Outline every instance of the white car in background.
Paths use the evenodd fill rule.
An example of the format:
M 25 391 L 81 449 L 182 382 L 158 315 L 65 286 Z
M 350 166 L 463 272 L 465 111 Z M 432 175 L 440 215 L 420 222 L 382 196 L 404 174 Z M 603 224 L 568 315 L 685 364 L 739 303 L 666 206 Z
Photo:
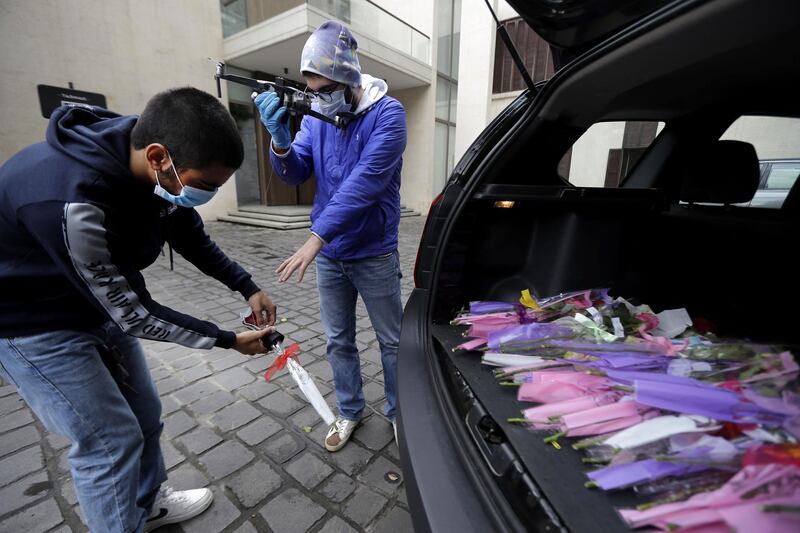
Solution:
M 758 189 L 751 201 L 746 205 L 750 207 L 756 207 L 780 209 L 786 197 L 800 174 L 800 159 L 772 159 L 772 160 L 760 160 L 761 176 Z

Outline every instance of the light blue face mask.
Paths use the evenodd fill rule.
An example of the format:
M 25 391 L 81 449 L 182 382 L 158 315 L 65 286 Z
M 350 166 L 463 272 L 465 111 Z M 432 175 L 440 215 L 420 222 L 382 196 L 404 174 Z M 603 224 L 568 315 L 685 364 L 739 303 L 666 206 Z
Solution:
M 183 184 L 173 164 L 171 156 L 167 153 L 170 158 L 170 163 L 177 179 L 181 185 L 182 189 L 179 195 L 175 195 L 164 189 L 160 184 L 158 177 L 158 172 L 154 171 L 157 183 L 153 192 L 158 196 L 177 206 L 191 208 L 199 206 L 204 204 L 211 200 L 216 193 L 218 188 L 210 191 L 187 186 Z
M 319 108 L 319 112 L 328 117 L 333 118 L 341 111 L 349 108 L 351 106 L 346 102 L 345 95 L 345 90 L 343 89 L 330 93 L 331 99 L 329 102 L 324 101 L 319 97 L 317 101 Z

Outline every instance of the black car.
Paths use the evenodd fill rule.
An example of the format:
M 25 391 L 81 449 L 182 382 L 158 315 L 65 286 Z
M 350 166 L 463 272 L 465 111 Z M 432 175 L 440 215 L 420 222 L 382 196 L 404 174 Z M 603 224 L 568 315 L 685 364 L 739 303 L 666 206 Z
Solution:
M 800 2 L 767 0 L 658 1 L 654 0 L 508 0 L 534 30 L 552 45 L 559 70 L 545 85 L 527 90 L 483 131 L 456 167 L 430 210 L 416 261 L 415 288 L 406 306 L 399 355 L 400 448 L 416 532 L 521 531 L 619 531 L 627 528 L 613 508 L 637 503 L 633 492 L 607 493 L 584 489 L 585 467 L 569 445 L 557 449 L 543 442 L 542 435 L 505 422 L 520 413 L 514 392 L 498 386 L 477 353 L 454 349 L 463 341 L 462 330 L 449 321 L 473 300 L 515 301 L 526 287 L 539 297 L 595 287 L 609 287 L 614 295 L 633 296 L 657 309 L 684 308 L 713 322 L 724 335 L 800 344 L 796 307 L 800 299 L 796 248 L 800 238 L 800 193 L 795 185 L 780 210 L 735 206 L 751 201 L 759 184 L 759 161 L 751 144 L 719 139 L 731 123 L 744 114 L 800 117 Z M 583 132 L 597 122 L 626 120 L 664 122 L 663 128 L 617 188 L 575 187 L 558 174 L 559 160 Z

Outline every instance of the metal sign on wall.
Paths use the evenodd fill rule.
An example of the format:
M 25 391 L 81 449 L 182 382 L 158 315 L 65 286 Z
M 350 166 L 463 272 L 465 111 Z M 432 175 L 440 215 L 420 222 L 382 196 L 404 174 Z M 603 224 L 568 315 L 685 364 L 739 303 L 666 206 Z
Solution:
M 49 118 L 53 111 L 57 108 L 63 105 L 82 106 L 86 107 L 91 106 L 106 108 L 106 100 L 105 96 L 101 94 L 83 91 L 67 88 L 56 87 L 47 85 L 37 85 L 42 115 L 45 118 Z

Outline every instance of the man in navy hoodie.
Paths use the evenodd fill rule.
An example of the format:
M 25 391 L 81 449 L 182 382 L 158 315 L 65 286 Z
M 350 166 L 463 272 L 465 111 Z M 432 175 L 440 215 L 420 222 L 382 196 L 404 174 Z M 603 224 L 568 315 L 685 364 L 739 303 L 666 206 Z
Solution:
M 151 298 L 140 271 L 153 263 L 166 243 L 205 273 L 246 298 L 261 325 L 274 325 L 276 308 L 241 266 L 229 259 L 204 232 L 203 223 L 193 207 L 208 201 L 243 161 L 243 146 L 231 115 L 212 95 L 188 87 L 160 93 L 150 100 L 141 116 L 121 116 L 98 108 L 60 107 L 51 117 L 44 142 L 23 149 L 0 167 L 0 365 L 49 431 L 68 437 L 72 441 L 69 457 L 75 489 L 88 526 L 93 531 L 129 533 L 189 519 L 209 507 L 213 495 L 209 489 L 174 491 L 163 485 L 167 478 L 159 443 L 161 404 L 137 337 L 175 343 L 196 349 L 231 348 L 249 356 L 265 351 L 259 340 L 273 329 L 235 333 L 160 305 Z

